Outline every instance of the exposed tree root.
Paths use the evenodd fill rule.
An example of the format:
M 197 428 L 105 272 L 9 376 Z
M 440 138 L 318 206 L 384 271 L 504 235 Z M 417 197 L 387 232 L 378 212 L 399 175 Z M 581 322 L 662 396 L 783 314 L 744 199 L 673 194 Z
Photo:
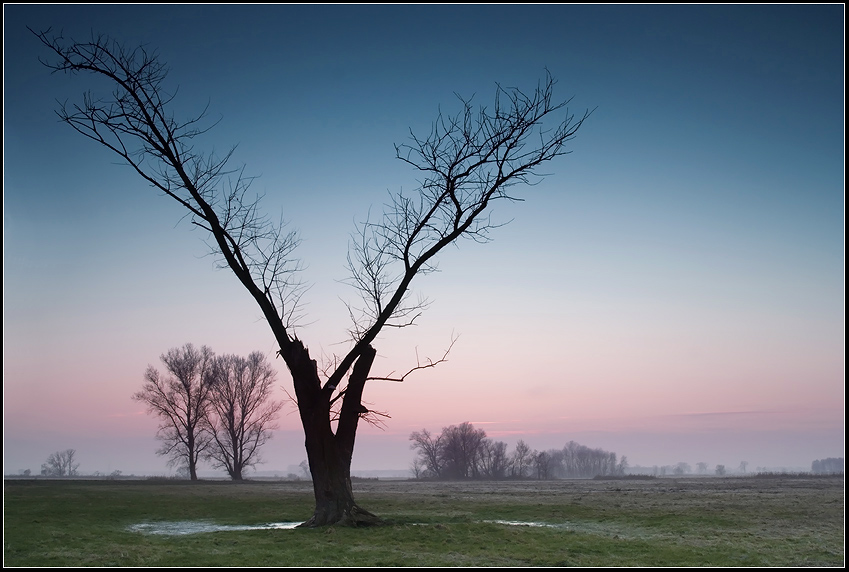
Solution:
M 383 519 L 363 509 L 356 505 L 340 514 L 333 515 L 316 513 L 307 521 L 299 525 L 298 528 L 315 528 L 332 525 L 342 526 L 357 527 L 379 526 L 387 523 Z

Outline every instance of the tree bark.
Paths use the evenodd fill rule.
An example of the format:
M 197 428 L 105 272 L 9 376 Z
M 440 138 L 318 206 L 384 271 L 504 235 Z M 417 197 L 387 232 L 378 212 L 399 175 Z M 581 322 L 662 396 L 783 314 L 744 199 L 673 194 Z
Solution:
M 356 431 L 359 417 L 367 411 L 361 404 L 362 391 L 376 352 L 369 345 L 354 365 L 344 396 L 336 433 L 331 427 L 331 400 L 335 387 L 329 386 L 322 387 L 315 361 L 310 358 L 308 349 L 297 339 L 280 350 L 292 375 L 300 415 L 305 435 L 305 445 L 314 488 L 315 504 L 314 515 L 300 526 L 305 527 L 317 527 L 335 524 L 342 524 L 350 526 L 367 526 L 382 523 L 380 518 L 358 506 L 353 496 L 350 469 Z
M 198 480 L 197 471 L 197 465 L 195 447 L 195 443 L 194 438 L 190 435 L 188 439 L 188 467 L 190 480 L 194 481 Z

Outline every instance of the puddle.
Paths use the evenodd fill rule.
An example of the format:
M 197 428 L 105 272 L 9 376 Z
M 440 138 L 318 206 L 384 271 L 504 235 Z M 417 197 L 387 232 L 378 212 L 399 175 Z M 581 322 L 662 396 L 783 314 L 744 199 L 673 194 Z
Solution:
M 175 536 L 217 532 L 257 530 L 286 530 L 296 528 L 302 522 L 284 522 L 255 525 L 233 525 L 217 524 L 212 521 L 165 521 L 130 525 L 127 529 L 132 532 L 155 535 Z M 569 523 L 554 524 L 538 522 L 499 520 L 486 520 L 481 522 L 511 526 L 518 526 L 552 528 L 571 530 L 576 530 L 580 528 L 602 528 L 585 526 L 579 527 Z
M 226 531 L 264 530 L 275 529 L 294 529 L 302 522 L 285 522 L 256 525 L 229 525 L 217 524 L 211 521 L 164 521 L 159 522 L 135 524 L 128 527 L 128 531 L 146 534 L 174 536 Z
M 512 521 L 502 520 L 487 520 L 481 522 L 514 526 L 542 527 L 551 528 L 568 528 L 568 525 L 564 524 L 552 524 L 537 522 Z
M 604 522 L 571 521 L 556 523 L 548 523 L 528 521 L 488 520 L 482 522 L 512 526 L 519 526 L 549 528 L 572 532 L 598 535 L 616 538 L 643 538 L 658 537 L 658 532 L 631 526 L 627 526 Z

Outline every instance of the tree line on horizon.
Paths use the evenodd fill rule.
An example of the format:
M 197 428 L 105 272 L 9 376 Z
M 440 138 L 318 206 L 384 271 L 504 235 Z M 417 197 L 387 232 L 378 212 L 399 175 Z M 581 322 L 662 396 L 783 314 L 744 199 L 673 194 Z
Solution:
M 833 474 L 844 473 L 844 457 L 833 458 L 835 457 L 829 457 L 829 458 L 814 460 L 812 464 L 811 472 L 815 474 Z
M 689 463 L 683 462 L 679 462 L 673 465 L 655 465 L 647 467 L 641 466 L 634 466 L 630 467 L 630 473 L 657 477 L 672 476 L 680 476 L 692 474 L 703 475 L 714 474 L 718 476 L 725 476 L 731 469 L 724 464 L 717 464 L 714 469 L 710 469 L 708 462 L 697 462 L 695 471 Z M 738 473 L 746 474 L 747 468 L 749 464 L 748 461 L 741 461 L 737 468 Z
M 543 480 L 562 478 L 592 478 L 596 476 L 623 476 L 628 468 L 627 458 L 623 456 L 617 460 L 617 454 L 598 448 L 591 448 L 570 440 L 562 449 L 552 449 L 545 451 L 534 450 L 521 439 L 509 454 L 506 442 L 489 439 L 483 429 L 475 429 L 470 422 L 444 427 L 438 436 L 425 429 L 410 434 L 411 447 L 418 453 L 410 468 L 416 479 L 452 480 L 457 479 L 512 479 L 533 478 Z

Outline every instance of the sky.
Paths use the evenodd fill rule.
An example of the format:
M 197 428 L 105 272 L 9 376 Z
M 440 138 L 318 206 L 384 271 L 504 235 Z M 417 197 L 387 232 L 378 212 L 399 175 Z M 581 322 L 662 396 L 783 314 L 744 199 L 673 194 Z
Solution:
M 360 424 L 353 470 L 407 469 L 413 461 L 409 433 L 470 422 L 511 449 L 520 438 L 538 451 L 561 447 L 572 440 L 627 456 L 630 465 L 710 464 L 809 469 L 813 460 L 844 455 L 845 9 L 843 5 L 608 6 L 604 5 L 272 6 L 4 5 L 3 342 L 4 474 L 38 470 L 50 453 L 73 447 L 83 473 L 170 474 L 154 437 L 158 422 L 130 397 L 141 388 L 148 364 L 163 369 L 158 356 L 188 342 L 221 353 L 275 352 L 273 335 L 249 296 L 229 270 L 220 270 L 178 204 L 153 190 L 116 156 L 57 121 L 57 101 L 79 102 L 83 92 L 105 87 L 90 77 L 51 74 L 38 60 L 50 56 L 28 29 L 61 31 L 73 39 L 104 33 L 130 46 L 149 45 L 168 64 L 178 117 L 208 110 L 219 122 L 202 141 L 205 151 L 222 152 L 237 144 L 232 165 L 244 165 L 269 214 L 282 214 L 301 237 L 306 318 L 297 331 L 315 358 L 344 351 L 351 289 L 343 283 L 350 232 L 394 192 L 416 188 L 417 173 L 395 157 L 395 145 L 427 133 L 438 112 L 457 113 L 459 95 L 491 107 L 497 84 L 532 91 L 548 70 L 558 82 L 554 93 L 576 114 L 594 110 L 570 144 L 571 153 L 546 165 L 539 184 L 514 189 L 523 202 L 496 205 L 493 220 L 504 222 L 487 245 L 464 240 L 439 258 L 439 272 L 418 278 L 412 288 L 433 302 L 415 327 L 385 332 L 376 342 L 375 374 L 406 371 L 421 357 L 438 358 L 458 335 L 447 362 L 398 382 L 369 381 L 363 400 L 390 415 L 382 429 Z M 258 468 L 282 473 L 306 458 L 298 415 L 287 405 Z M 277 358 L 276 400 L 293 391 L 285 364 Z

